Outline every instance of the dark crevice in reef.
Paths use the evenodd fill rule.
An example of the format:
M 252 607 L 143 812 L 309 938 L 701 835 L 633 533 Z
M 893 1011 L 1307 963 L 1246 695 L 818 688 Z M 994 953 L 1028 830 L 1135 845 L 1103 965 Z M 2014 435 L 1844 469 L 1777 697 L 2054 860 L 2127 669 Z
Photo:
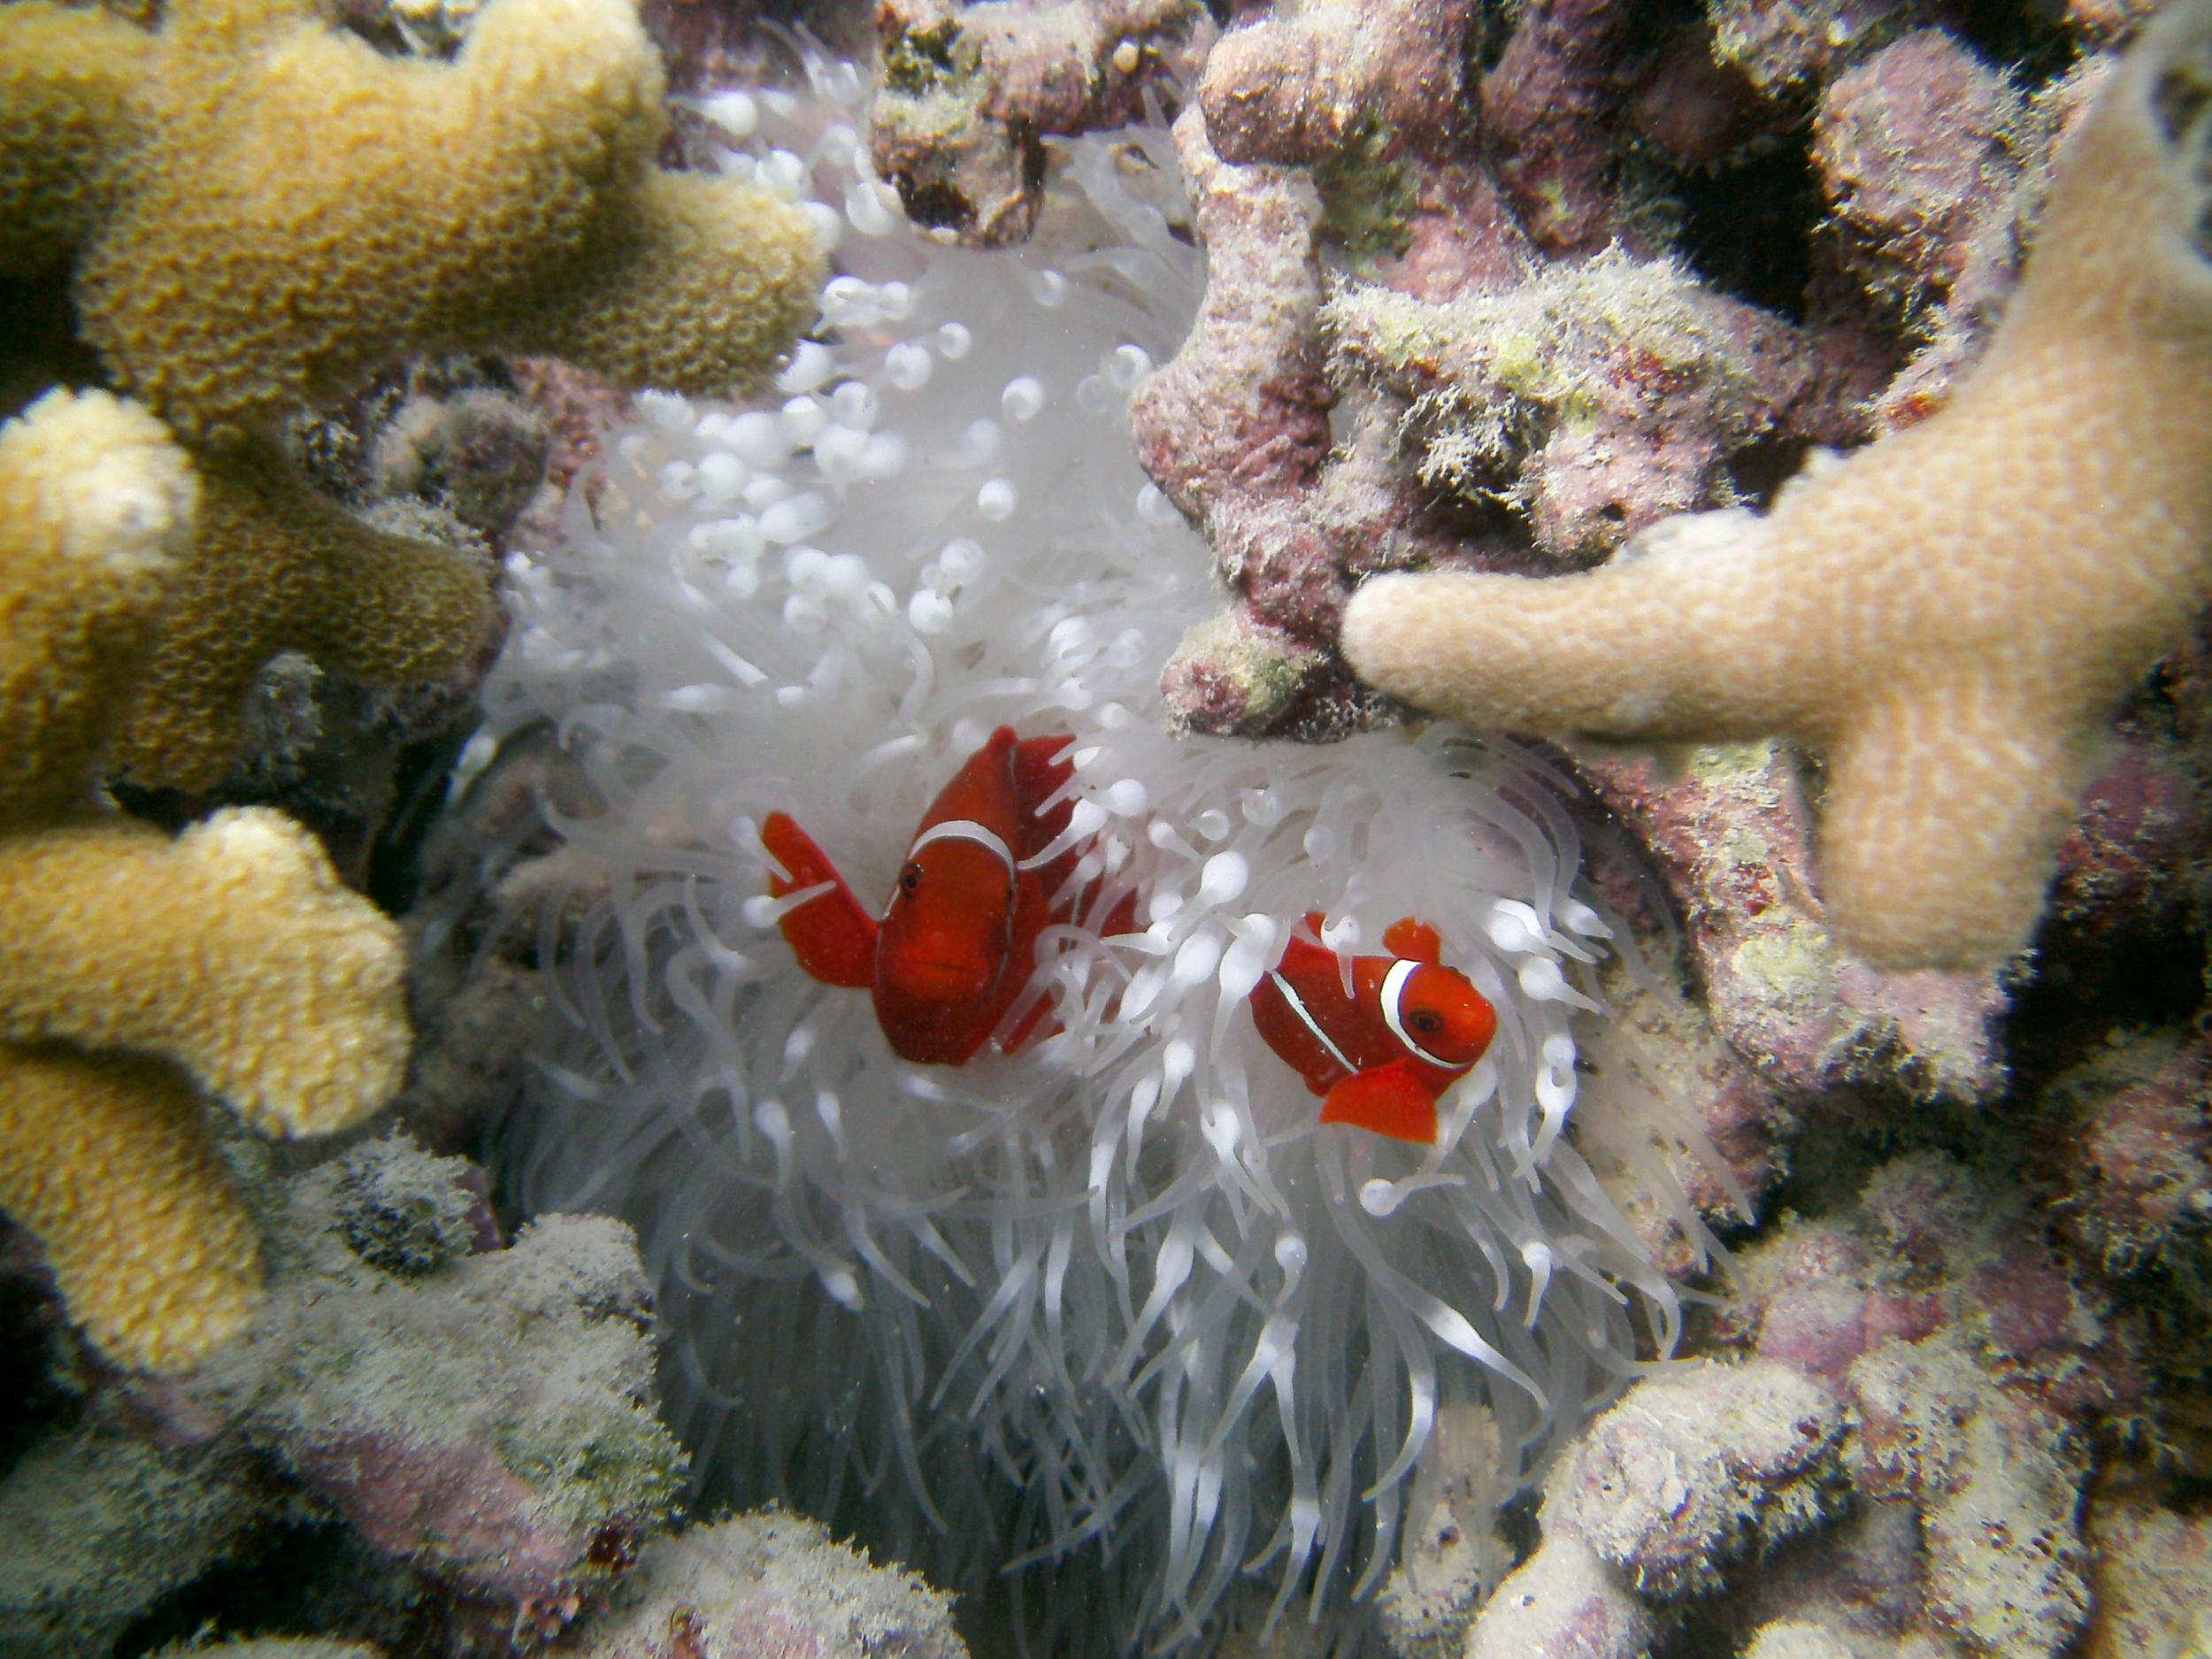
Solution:
M 219 1566 L 160 1600 L 128 1626 L 113 1646 L 114 1659 L 134 1659 L 191 1638 L 213 1624 L 229 1636 L 296 1635 L 325 1627 L 317 1616 L 318 1586 L 343 1581 L 346 1568 L 359 1565 L 343 1527 L 335 1523 L 281 1529 L 266 1542 L 240 1548 L 230 1563 Z
M 1801 128 L 1782 146 L 1729 166 L 1681 175 L 1677 187 L 1681 214 L 1678 251 L 1696 274 L 1720 291 L 1799 323 L 1804 319 L 1806 292 L 1813 273 L 1813 235 L 1824 213 L 1818 180 L 1810 160 L 1808 133 Z
M 1941 19 L 1942 25 L 1975 50 L 1984 60 L 2008 72 L 2017 84 L 2032 86 L 2063 73 L 2076 59 L 2075 40 L 2063 26 L 2063 7 L 2059 0 L 1956 0 Z

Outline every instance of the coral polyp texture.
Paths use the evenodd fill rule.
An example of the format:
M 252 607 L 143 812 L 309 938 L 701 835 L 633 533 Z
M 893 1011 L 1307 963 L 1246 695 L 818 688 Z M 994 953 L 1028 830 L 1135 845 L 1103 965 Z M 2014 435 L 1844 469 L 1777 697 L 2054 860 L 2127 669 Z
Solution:
M 245 1322 L 258 1294 L 258 1244 L 213 1148 L 204 1094 L 223 1098 L 265 1134 L 315 1133 L 343 1126 L 380 1106 L 398 1087 L 408 1043 L 397 927 L 341 885 L 313 837 L 277 813 L 255 809 L 223 812 L 175 838 L 101 810 L 94 792 L 115 726 L 130 696 L 199 499 L 190 464 L 150 414 L 106 394 L 54 392 L 0 431 L 0 577 L 11 620 L 1 674 L 10 710 L 0 762 L 0 1064 L 10 1081 L 0 1112 L 0 1205 L 39 1235 L 63 1301 L 95 1345 L 122 1363 L 160 1371 L 190 1363 Z
M 1443 572 L 1372 580 L 1347 607 L 1343 648 L 1362 677 L 1417 704 L 1505 730 L 1710 741 L 1789 733 L 1820 751 L 1828 772 L 1821 826 L 1821 887 L 1837 936 L 1874 962 L 1893 966 L 1989 964 L 2024 947 L 2111 715 L 2156 658 L 2180 643 L 2211 591 L 2212 480 L 2192 434 L 2212 412 L 2212 273 L 2203 240 L 2204 153 L 2212 137 L 2212 8 L 2183 4 L 2152 25 L 2068 142 L 2027 273 L 1981 363 L 1936 415 L 1837 463 L 1811 465 L 1763 517 L 1735 511 L 1663 522 L 1601 569 L 1553 580 Z
M 137 713 L 115 757 L 140 786 L 209 790 L 238 757 L 242 693 L 275 653 L 296 649 L 340 675 L 384 686 L 459 679 L 488 657 L 495 616 L 483 572 L 430 543 L 373 531 L 318 494 L 277 443 L 278 425 L 407 353 L 488 349 L 556 354 L 619 383 L 726 391 L 756 380 L 812 317 L 823 259 L 809 215 L 760 185 L 657 165 L 668 134 L 664 73 L 628 0 L 504 0 L 474 16 L 450 61 L 383 54 L 307 0 L 182 0 L 150 28 L 96 8 L 20 0 L 0 11 L 0 215 L 10 222 L 0 269 L 35 281 L 65 275 L 79 331 L 107 372 L 201 453 L 208 500 Z
M 189 439 L 234 442 L 405 352 L 495 346 L 567 356 L 621 382 L 722 389 L 757 374 L 810 315 L 820 257 L 804 215 L 764 192 L 655 168 L 665 127 L 663 73 L 627 0 L 504 0 L 482 11 L 453 62 L 393 59 L 332 25 L 307 0 L 182 0 L 150 34 L 97 10 L 20 0 L 0 15 L 7 60 L 7 217 L 38 229 L 10 263 L 68 258 L 85 334 L 114 376 Z
M 1133 393 L 1190 319 L 1199 279 L 1164 133 L 1071 145 L 1048 181 L 1038 242 L 989 255 L 924 241 L 870 178 L 829 70 L 809 98 L 766 108 L 758 138 L 803 159 L 818 193 L 849 204 L 821 342 L 802 347 L 765 405 L 649 398 L 567 506 L 565 541 L 512 559 L 517 628 L 488 687 L 497 734 L 551 726 L 574 777 L 548 807 L 558 849 L 503 882 L 552 1004 L 506 1164 L 527 1207 L 603 1207 L 637 1224 L 661 1288 L 672 1411 L 713 1497 L 782 1500 L 902 1555 L 946 1588 L 983 1588 L 1016 1562 L 1008 1592 L 1039 1651 L 1203 1647 L 1234 1622 L 1310 1619 L 1348 1640 L 1395 1560 L 1435 1425 L 1487 1417 L 1493 1506 L 1530 1486 L 1552 1445 L 1678 1332 L 1683 1301 L 1600 1178 L 1647 1185 L 1695 1259 L 1712 1240 L 1664 1171 L 1678 1133 L 1627 1060 L 1585 1087 L 1609 928 L 1579 887 L 1578 840 L 1540 763 L 1520 753 L 1392 730 L 1329 748 L 1268 749 L 1171 733 L 1157 680 L 1178 641 L 1212 605 L 1205 548 L 1118 448 Z M 1065 767 L 1043 804 L 1067 824 L 1032 864 L 1075 859 L 995 1037 L 960 1065 L 900 1061 L 916 1030 L 863 989 L 887 958 L 827 964 L 823 911 L 874 913 L 887 893 L 928 892 L 941 828 L 969 855 L 1021 835 L 952 816 L 916 841 L 933 799 L 1007 727 Z M 1331 1120 L 1248 1006 L 1311 910 L 1326 950 L 1372 962 L 1419 920 L 1499 1022 L 1489 1051 L 1436 1100 L 1436 1128 L 1407 1140 Z M 804 828 L 857 902 L 829 899 L 779 812 Z

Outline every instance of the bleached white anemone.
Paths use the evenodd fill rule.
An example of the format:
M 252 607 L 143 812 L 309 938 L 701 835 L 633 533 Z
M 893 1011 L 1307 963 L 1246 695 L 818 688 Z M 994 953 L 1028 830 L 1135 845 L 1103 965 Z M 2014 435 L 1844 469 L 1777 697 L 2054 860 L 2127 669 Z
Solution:
M 1049 1652 L 1089 1632 L 1120 1647 L 1202 1641 L 1247 1577 L 1319 1618 L 1353 1610 L 1392 1563 L 1402 1501 L 1440 1402 L 1487 1403 L 1514 1488 L 1647 1348 L 1672 1344 L 1678 1302 L 1573 1148 L 1577 1041 L 1606 929 L 1576 892 L 1575 835 L 1531 764 L 1442 733 L 1378 733 L 1326 748 L 1261 747 L 1169 736 L 1156 678 L 1184 630 L 1214 608 L 1206 549 L 1136 470 L 1124 432 L 1128 394 L 1184 333 L 1201 292 L 1200 257 L 1170 230 L 1171 153 L 1159 134 L 1069 146 L 1040 246 L 987 256 L 926 242 L 864 173 L 856 76 L 817 64 L 809 93 L 728 95 L 715 108 L 752 133 L 737 165 L 821 201 L 846 273 L 829 285 L 824 342 L 801 346 L 772 399 L 741 408 L 649 396 L 567 510 L 565 544 L 511 561 L 517 630 L 490 688 L 495 731 L 549 719 L 606 803 L 603 815 L 559 824 L 578 895 L 548 908 L 555 1010 L 511 1144 L 512 1177 L 530 1210 L 602 1207 L 637 1223 L 659 1284 L 673 1414 L 713 1498 L 789 1501 L 964 1586 L 1015 1563 L 1084 1564 L 1106 1609 L 1031 1595 L 1025 1623 Z M 1099 900 L 1041 941 L 1033 989 L 1053 999 L 1057 1032 L 1019 1053 L 930 1068 L 895 1058 L 863 994 L 808 979 L 780 934 L 758 825 L 778 809 L 804 826 L 871 908 L 887 894 L 927 802 L 998 723 L 1072 741 L 1076 836 Z M 1500 1018 L 1491 1051 L 1443 1100 L 1433 1147 L 1317 1122 L 1317 1102 L 1256 1033 L 1246 999 L 1307 910 L 1325 911 L 1330 945 L 1371 951 L 1399 916 L 1426 920 Z M 1133 890 L 1139 932 L 1102 938 L 1102 918 Z

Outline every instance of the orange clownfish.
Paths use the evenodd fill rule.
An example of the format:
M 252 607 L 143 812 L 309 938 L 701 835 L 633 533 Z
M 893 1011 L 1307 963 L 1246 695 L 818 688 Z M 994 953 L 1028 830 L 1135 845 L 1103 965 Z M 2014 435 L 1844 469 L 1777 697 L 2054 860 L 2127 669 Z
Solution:
M 1463 975 L 1440 964 L 1440 941 L 1433 928 L 1408 918 L 1393 924 L 1383 935 L 1387 955 L 1350 958 L 1348 996 L 1339 956 L 1304 936 L 1293 934 L 1277 967 L 1263 979 L 1248 997 L 1255 1022 L 1264 1041 L 1324 1100 L 1320 1122 L 1350 1124 L 1394 1139 L 1432 1145 L 1437 1132 L 1436 1100 L 1480 1058 L 1496 1033 L 1496 1011 Z M 1320 912 L 1308 912 L 1304 926 L 1317 936 L 1324 918 Z
M 778 897 L 826 881 L 831 889 L 787 911 L 778 924 L 804 972 L 826 985 L 871 990 L 879 1026 L 897 1056 L 917 1064 L 961 1064 L 982 1048 L 1031 977 L 1037 936 L 1047 925 L 1067 919 L 1085 896 L 1078 894 L 1055 910 L 1050 901 L 1072 875 L 1079 850 L 1069 848 L 1040 864 L 1037 856 L 1066 829 L 1072 810 L 1072 791 L 1041 812 L 1039 804 L 1063 791 L 1072 772 L 1064 734 L 1019 741 L 1011 728 L 1001 726 L 964 764 L 930 805 L 911 843 L 879 924 L 861 907 L 829 859 L 787 813 L 772 812 L 761 827 L 762 841 L 786 873 L 771 877 L 771 893 Z M 1010 1054 L 1039 1033 L 1045 1006 L 1042 1000 L 1001 1043 Z

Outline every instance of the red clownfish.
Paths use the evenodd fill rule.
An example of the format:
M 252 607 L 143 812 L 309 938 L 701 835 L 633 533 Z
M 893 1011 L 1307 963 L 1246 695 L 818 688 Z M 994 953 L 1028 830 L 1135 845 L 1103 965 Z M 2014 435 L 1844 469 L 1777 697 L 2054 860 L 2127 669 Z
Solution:
M 1349 961 L 1350 994 L 1336 954 L 1294 933 L 1276 968 L 1263 979 L 1248 997 L 1256 1025 L 1271 1048 L 1301 1075 L 1311 1093 L 1325 1097 L 1320 1122 L 1350 1124 L 1387 1137 L 1432 1145 L 1437 1131 L 1436 1100 L 1482 1056 L 1496 1031 L 1493 1005 L 1461 973 L 1440 964 L 1440 941 L 1433 928 L 1408 918 L 1393 924 L 1383 935 L 1387 956 L 1356 956 Z M 1310 911 L 1304 919 L 1307 931 L 1318 935 L 1324 918 Z
M 1038 805 L 1063 790 L 1072 773 L 1064 734 L 1019 741 L 1010 727 L 1001 726 L 962 766 L 925 812 L 879 924 L 861 907 L 829 859 L 787 813 L 772 812 L 761 827 L 762 841 L 787 874 L 771 877 L 771 893 L 778 897 L 826 881 L 832 889 L 787 911 L 778 924 L 804 972 L 830 986 L 872 990 L 878 1022 L 896 1055 L 918 1064 L 961 1064 L 983 1046 L 1031 977 L 1037 936 L 1047 925 L 1067 919 L 1086 895 L 1079 893 L 1054 911 L 1050 899 L 1071 878 L 1080 853 L 1072 848 L 1040 864 L 1036 856 L 1066 829 L 1072 810 L 1072 791 L 1041 812 Z M 1001 1043 L 1010 1054 L 1039 1033 L 1046 1004 L 1041 1001 Z

